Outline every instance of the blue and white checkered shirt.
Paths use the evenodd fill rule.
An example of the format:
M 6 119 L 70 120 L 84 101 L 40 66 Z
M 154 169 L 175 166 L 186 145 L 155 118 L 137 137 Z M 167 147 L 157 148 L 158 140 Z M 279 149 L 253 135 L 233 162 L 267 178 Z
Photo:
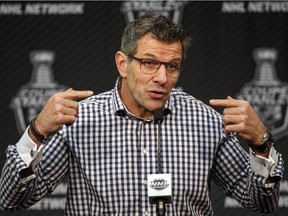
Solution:
M 9 146 L 7 150 L 7 160 L 3 169 L 0 192 L 2 205 L 6 208 L 14 208 L 18 209 L 27 208 L 54 190 L 58 184 L 68 173 L 69 177 L 65 215 L 134 215 L 156 215 L 155 205 L 149 204 L 147 189 L 147 175 L 157 173 L 157 127 L 152 119 L 148 120 L 140 119 L 128 112 L 123 104 L 116 87 L 110 91 L 89 98 L 80 102 L 78 118 L 72 126 L 62 128 L 44 148 L 40 163 L 35 166 L 35 177 L 24 182 L 19 178 L 18 171 L 28 166 L 21 158 L 15 145 Z M 172 204 L 167 204 L 166 210 L 167 215 L 184 215 L 203 216 L 214 215 L 209 197 L 209 181 L 214 180 L 224 193 L 234 198 L 244 206 L 256 211 L 269 212 L 277 206 L 279 193 L 279 184 L 269 188 L 264 187 L 266 178 L 254 172 L 250 165 L 251 156 L 239 145 L 237 138 L 224 132 L 222 116 L 211 108 L 186 93 L 173 90 L 164 108 L 165 114 L 161 129 L 162 155 L 162 162 L 163 172 L 172 174 Z M 283 164 L 281 155 L 272 149 L 276 161 L 270 175 L 282 178 Z

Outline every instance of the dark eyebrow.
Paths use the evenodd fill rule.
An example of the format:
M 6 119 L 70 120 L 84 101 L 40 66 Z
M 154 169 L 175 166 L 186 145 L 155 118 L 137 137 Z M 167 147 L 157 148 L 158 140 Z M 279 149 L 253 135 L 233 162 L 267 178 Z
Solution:
M 158 60 L 157 57 L 153 54 L 144 54 L 143 57 L 143 59 L 151 59 L 156 60 L 161 62 L 163 61 Z M 165 63 L 177 63 L 182 64 L 182 59 L 177 57 L 173 59 L 170 61 Z

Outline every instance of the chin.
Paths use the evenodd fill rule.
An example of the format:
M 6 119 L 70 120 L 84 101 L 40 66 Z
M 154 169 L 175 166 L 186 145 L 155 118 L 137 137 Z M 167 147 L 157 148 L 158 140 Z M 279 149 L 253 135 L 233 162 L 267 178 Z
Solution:
M 161 103 L 160 105 L 156 105 L 151 107 L 150 108 L 149 110 L 153 112 L 154 110 L 158 109 L 162 109 L 164 106 L 165 105 Z

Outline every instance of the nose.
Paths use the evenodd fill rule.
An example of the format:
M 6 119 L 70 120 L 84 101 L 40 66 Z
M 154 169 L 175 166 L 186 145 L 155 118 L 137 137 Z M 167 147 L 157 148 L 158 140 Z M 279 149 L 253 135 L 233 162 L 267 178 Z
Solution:
M 166 68 L 164 64 L 161 64 L 159 68 L 155 74 L 154 78 L 154 82 L 155 81 L 162 85 L 167 82 L 167 77 Z

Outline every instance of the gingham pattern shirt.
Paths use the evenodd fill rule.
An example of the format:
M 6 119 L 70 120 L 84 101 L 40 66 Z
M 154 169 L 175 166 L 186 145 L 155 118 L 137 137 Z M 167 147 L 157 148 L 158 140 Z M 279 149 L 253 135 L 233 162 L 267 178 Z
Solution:
M 68 174 L 69 178 L 65 214 L 70 216 L 89 215 L 156 215 L 156 206 L 149 203 L 147 191 L 147 175 L 157 173 L 157 127 L 152 119 L 144 120 L 136 117 L 127 111 L 121 100 L 116 87 L 110 91 L 88 98 L 80 103 L 78 116 L 76 122 L 71 126 L 62 128 L 45 147 L 43 153 L 41 161 L 35 168 L 36 177 L 24 183 L 20 181 L 18 171 L 28 166 L 19 158 L 15 145 L 9 146 L 7 150 L 7 160 L 3 169 L 0 192 L 2 205 L 6 208 L 14 208 L 18 209 L 27 208 L 48 194 L 52 192 L 62 178 Z M 277 204 L 279 193 L 279 183 L 273 188 L 263 188 L 265 178 L 255 173 L 250 166 L 249 156 L 241 147 L 235 137 L 226 135 L 223 128 L 222 116 L 211 108 L 186 93 L 173 90 L 170 97 L 165 106 L 165 114 L 161 129 L 162 155 L 163 172 L 172 174 L 172 204 L 166 205 L 166 215 L 183 215 L 203 216 L 214 215 L 209 197 L 209 184 L 213 179 L 225 194 L 234 198 L 244 206 L 257 211 L 268 212 L 274 209 Z M 272 175 L 278 177 L 282 176 L 283 163 L 281 155 L 276 153 L 277 163 Z

